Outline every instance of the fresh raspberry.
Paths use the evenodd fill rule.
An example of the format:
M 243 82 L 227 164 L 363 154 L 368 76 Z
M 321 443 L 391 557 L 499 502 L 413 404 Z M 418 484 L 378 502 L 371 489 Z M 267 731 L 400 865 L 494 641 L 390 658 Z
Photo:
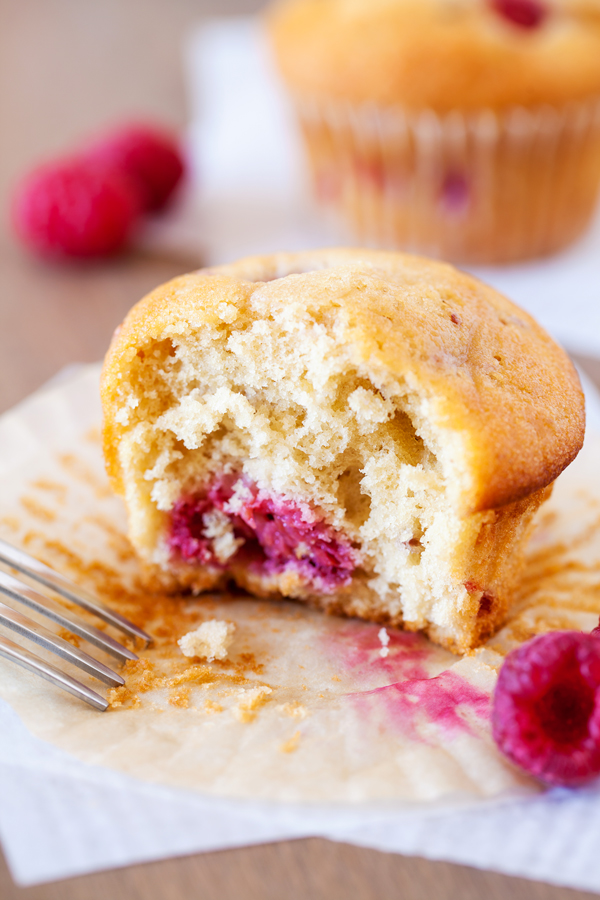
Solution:
M 594 634 L 563 631 L 540 635 L 510 653 L 502 666 L 493 698 L 492 721 L 493 736 L 501 751 L 512 761 L 531 774 L 551 785 L 575 786 L 591 780 L 600 774 L 600 642 Z
M 549 12 L 548 7 L 540 0 L 491 0 L 491 5 L 496 12 L 516 26 L 526 29 L 534 29 L 542 25 Z
M 30 174 L 15 192 L 12 211 L 15 228 L 25 244 L 41 255 L 51 257 L 95 258 L 113 254 L 123 247 L 129 236 L 138 213 L 137 197 L 129 182 L 119 174 L 79 160 L 65 160 L 43 167 Z
M 150 126 L 139 124 L 119 129 L 88 149 L 86 156 L 92 161 L 120 171 L 131 180 L 139 194 L 141 208 L 145 211 L 156 211 L 164 207 L 172 195 L 184 172 L 184 163 L 177 144 L 169 134 Z

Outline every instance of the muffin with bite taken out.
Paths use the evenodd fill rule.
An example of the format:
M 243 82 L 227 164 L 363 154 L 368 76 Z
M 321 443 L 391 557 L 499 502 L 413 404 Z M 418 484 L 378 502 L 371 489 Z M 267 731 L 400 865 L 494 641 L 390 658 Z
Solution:
M 113 486 L 126 500 L 131 540 L 145 566 L 149 585 L 170 589 L 214 590 L 233 582 L 259 596 L 294 598 L 325 610 L 426 632 L 432 639 L 457 652 L 477 646 L 503 622 L 532 520 L 558 474 L 575 457 L 583 440 L 584 406 L 578 378 L 565 354 L 530 317 L 492 289 L 446 264 L 384 251 L 328 250 L 254 258 L 180 277 L 155 290 L 132 309 L 113 339 L 102 374 L 105 458 Z

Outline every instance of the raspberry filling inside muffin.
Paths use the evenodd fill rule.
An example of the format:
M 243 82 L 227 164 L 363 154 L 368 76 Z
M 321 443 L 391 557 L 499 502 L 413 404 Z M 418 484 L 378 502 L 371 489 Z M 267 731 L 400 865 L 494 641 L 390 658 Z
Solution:
M 440 195 L 440 204 L 444 212 L 453 215 L 460 215 L 467 211 L 470 201 L 470 192 L 468 180 L 462 173 L 452 171 L 447 173 L 442 183 Z
M 312 510 L 283 497 L 258 491 L 257 487 L 246 480 L 226 477 L 216 481 L 206 491 L 182 497 L 172 509 L 168 543 L 171 554 L 189 563 L 197 563 L 219 568 L 238 562 L 252 567 L 267 575 L 280 572 L 291 567 L 308 583 L 324 592 L 332 592 L 338 587 L 349 583 L 358 561 L 357 553 L 342 533 L 328 525 Z
M 540 2 L 540 0 L 492 0 L 492 5 L 495 11 L 513 24 L 526 29 L 533 29 L 539 27 L 544 21 L 548 14 L 548 9 L 545 3 Z

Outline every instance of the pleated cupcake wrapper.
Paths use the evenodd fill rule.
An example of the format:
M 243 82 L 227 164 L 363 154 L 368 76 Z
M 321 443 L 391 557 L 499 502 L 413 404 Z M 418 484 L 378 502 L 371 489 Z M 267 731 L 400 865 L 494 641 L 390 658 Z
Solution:
M 489 108 L 467 114 L 457 110 L 440 116 L 432 110 L 415 111 L 309 100 L 297 99 L 297 108 L 307 144 L 316 194 L 323 206 L 338 211 L 367 245 L 411 250 L 461 261 L 498 262 L 538 256 L 560 249 L 580 234 L 592 215 L 600 180 L 600 98 L 556 108 L 545 106 L 532 109 L 516 107 L 499 114 Z

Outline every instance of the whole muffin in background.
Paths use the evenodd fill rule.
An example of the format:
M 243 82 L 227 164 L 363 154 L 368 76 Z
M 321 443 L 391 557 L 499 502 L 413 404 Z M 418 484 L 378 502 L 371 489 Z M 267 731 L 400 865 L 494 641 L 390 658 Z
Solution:
M 584 230 L 594 210 L 600 182 L 600 0 L 284 0 L 270 10 L 268 25 L 278 64 L 295 102 L 308 150 L 317 197 L 343 214 L 363 241 L 468 263 L 508 262 L 553 253 L 568 244 Z
M 187 275 L 159 287 L 134 307 L 113 339 L 103 370 L 104 446 L 109 476 L 127 504 L 130 540 L 147 568 L 150 586 L 201 591 L 225 588 L 232 580 L 255 595 L 298 599 L 327 610 L 426 632 L 434 640 L 457 652 L 477 646 L 499 627 L 506 614 L 535 511 L 549 494 L 551 483 L 580 450 L 584 429 L 584 405 L 578 378 L 568 358 L 534 320 L 495 291 L 446 264 L 384 251 L 327 250 L 253 258 Z

